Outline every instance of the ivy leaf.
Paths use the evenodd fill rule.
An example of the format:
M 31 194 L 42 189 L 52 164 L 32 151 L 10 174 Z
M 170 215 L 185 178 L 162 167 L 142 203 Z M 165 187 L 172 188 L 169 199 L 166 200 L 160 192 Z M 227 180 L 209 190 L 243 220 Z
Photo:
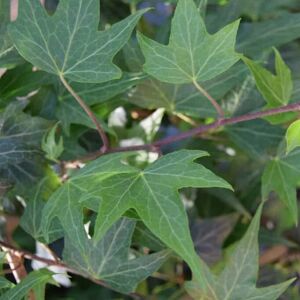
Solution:
M 79 82 L 103 82 L 119 78 L 121 77 L 121 70 L 111 62 L 116 54 L 128 40 L 135 26 L 145 10 L 139 12 L 114 25 L 108 30 L 100 32 L 97 31 L 100 14 L 99 0 L 72 0 L 60 1 L 56 12 L 53 16 L 49 16 L 38 0 L 24 0 L 20 2 L 19 14 L 17 21 L 10 26 L 9 31 L 16 48 L 23 57 L 37 67 L 45 71 Z
M 0 114 L 0 182 L 6 182 L 6 184 L 12 184 L 16 183 L 20 186 L 26 183 L 31 184 L 38 180 L 39 176 L 41 176 L 43 172 L 42 153 L 40 146 L 42 138 L 51 123 L 48 121 L 38 117 L 32 117 L 22 112 L 23 108 L 22 103 L 13 103 L 7 107 L 4 112 Z
M 66 134 L 68 137 L 70 134 L 70 128 L 71 124 L 77 124 L 85 126 L 89 128 L 97 129 L 94 123 L 89 117 L 82 109 L 80 105 L 76 102 L 75 102 L 70 99 L 66 101 L 60 102 L 56 110 L 56 117 L 59 119 Z M 97 116 L 96 116 L 98 121 L 101 125 L 102 128 L 107 132 L 113 133 L 113 132 L 103 120 Z
M 8 32 L 8 25 L 10 22 L 10 1 L 4 0 L 0 0 L 0 38 L 1 42 L 0 49 L 0 67 L 3 68 L 9 68 L 13 67 L 17 64 L 22 61 L 22 60 L 15 49 L 9 37 Z
M 86 83 L 77 83 L 71 82 L 70 84 L 77 94 L 85 100 L 86 104 L 90 105 L 90 106 L 103 103 L 118 95 L 123 93 L 131 88 L 136 84 L 145 79 L 146 76 L 141 74 L 128 74 L 124 73 L 121 79 L 117 80 L 109 81 L 105 83 L 92 84 Z M 80 124 L 91 128 L 95 128 L 95 125 L 82 109 L 78 103 L 74 103 L 74 99 L 65 89 L 59 97 L 59 103 L 56 112 L 56 116 L 60 121 L 65 132 L 68 136 L 70 133 L 70 124 Z M 100 119 L 98 119 L 103 128 L 108 132 L 110 131 L 109 127 Z
M 173 20 L 169 44 L 165 46 L 147 38 L 141 34 L 138 35 L 140 45 L 146 60 L 144 67 L 145 72 L 161 81 L 176 84 L 188 83 L 196 81 L 205 81 L 213 78 L 227 70 L 239 60 L 239 56 L 234 49 L 239 22 L 237 21 L 226 26 L 214 35 L 210 35 L 206 30 L 205 25 L 193 0 L 179 0 Z
M 52 277 L 52 273 L 46 270 L 39 270 L 41 271 L 36 271 L 32 272 L 27 276 L 18 284 L 14 287 L 5 293 L 1 296 L 1 300 L 23 300 L 28 294 L 31 290 L 42 285 L 46 286 L 46 283 L 56 284 L 55 283 Z
M 63 152 L 64 151 L 63 138 L 61 135 L 57 141 L 56 134 L 58 126 L 58 123 L 50 129 L 44 136 L 42 142 L 42 149 L 46 154 L 46 158 L 55 162 L 57 162 L 57 160 Z
M 108 100 L 129 90 L 133 87 L 147 78 L 148 76 L 140 73 L 136 74 L 124 73 L 120 79 L 106 82 L 93 84 L 89 83 L 83 83 L 69 82 L 69 83 L 78 95 L 83 98 L 88 105 L 100 104 Z M 70 100 L 74 101 L 72 96 L 68 91 L 64 90 L 62 94 L 58 97 L 62 101 L 66 101 Z
M 161 82 L 153 78 L 149 78 L 138 84 L 134 90 L 129 92 L 126 98 L 126 100 L 139 106 L 149 109 L 164 108 L 171 113 L 182 113 L 199 118 L 212 117 L 216 117 L 216 111 L 209 101 L 206 101 L 206 99 L 192 84 L 176 85 Z M 204 89 L 217 100 L 221 99 L 234 87 L 239 83 L 246 73 L 247 69 L 239 64 L 229 70 L 213 79 L 205 82 L 203 85 Z
M 300 175 L 300 149 L 296 149 L 288 154 L 280 154 L 271 160 L 267 165 L 264 171 L 262 178 L 262 195 L 264 199 L 267 199 L 270 193 L 271 192 L 275 192 L 278 196 L 281 201 L 285 204 L 291 216 L 294 223 L 297 224 L 298 222 L 298 210 L 296 190 L 299 181 Z
M 286 105 L 290 101 L 293 90 L 293 84 L 291 72 L 289 68 L 285 63 L 282 58 L 279 52 L 274 48 L 275 56 L 275 63 L 276 75 L 272 74 L 271 72 L 264 68 L 259 64 L 243 56 L 243 61 L 247 64 L 255 79 L 257 87 L 268 104 L 268 107 L 271 108 L 277 107 L 281 105 Z
M 296 148 L 300 146 L 300 120 L 296 120 L 298 121 L 293 122 L 289 127 L 286 134 L 287 150 L 287 154 L 289 153 Z
M 47 201 L 51 195 L 60 185 L 60 180 L 54 172 L 48 171 L 47 176 L 40 180 L 35 186 L 30 189 L 29 196 L 25 197 L 26 205 L 25 210 L 20 220 L 20 224 L 23 229 L 35 239 L 44 242 L 42 228 L 42 222 L 41 218 L 42 212 L 45 206 Z M 53 222 L 51 227 L 48 233 L 51 240 L 59 239 L 62 235 L 63 236 L 61 227 L 58 222 Z
M 228 263 L 218 277 L 215 277 L 207 267 L 205 270 L 207 282 L 207 289 L 202 289 L 198 287 L 196 283 L 192 282 L 186 285 L 189 292 L 193 297 L 195 299 L 224 300 L 238 299 L 251 300 L 256 300 L 260 299 L 267 300 L 276 300 L 288 287 L 294 280 L 293 279 L 283 283 L 263 288 L 257 288 L 255 284 L 257 280 L 259 264 L 258 263 L 259 257 L 258 236 L 262 206 L 261 204 L 245 235 L 236 247 L 231 255 Z
M 228 133 L 231 140 L 251 157 L 258 161 L 262 161 L 269 159 L 270 153 L 275 153 L 279 143 L 281 142 L 284 135 L 284 130 L 279 126 L 275 126 L 270 124 L 264 120 L 254 120 L 243 123 L 230 126 L 225 129 Z
M 154 254 L 138 257 L 134 259 L 129 259 L 129 250 L 133 233 L 135 226 L 135 221 L 124 218 L 111 227 L 111 228 L 100 241 L 86 238 L 84 242 L 85 247 L 84 252 L 76 247 L 73 241 L 72 237 L 67 237 L 65 243 L 63 258 L 66 263 L 82 273 L 97 279 L 102 280 L 116 290 L 123 293 L 129 293 L 135 290 L 137 284 L 149 276 L 160 267 L 168 255 L 168 251 L 162 251 Z
M 207 152 L 182 150 L 163 157 L 142 171 L 136 168 L 120 163 L 125 154 L 115 154 L 99 158 L 82 169 L 51 197 L 45 208 L 43 217 L 44 231 L 46 237 L 51 224 L 57 216 L 64 229 L 72 239 L 77 248 L 84 252 L 84 246 L 85 234 L 82 222 L 82 207 L 88 207 L 98 212 L 95 228 L 94 238 L 97 242 L 113 224 L 129 209 L 134 209 L 147 227 L 170 248 L 187 261 L 195 273 L 196 278 L 202 277 L 199 271 L 199 259 L 195 252 L 192 240 L 190 236 L 187 217 L 182 203 L 176 190 L 186 187 L 210 187 L 231 188 L 229 184 L 204 167 L 193 162 L 196 158 L 207 156 Z

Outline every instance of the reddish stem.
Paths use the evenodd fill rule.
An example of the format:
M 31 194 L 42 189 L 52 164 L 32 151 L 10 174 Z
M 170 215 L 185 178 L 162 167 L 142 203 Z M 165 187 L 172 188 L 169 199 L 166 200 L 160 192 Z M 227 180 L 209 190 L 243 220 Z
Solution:
M 207 125 L 203 125 L 182 133 L 162 139 L 150 144 L 138 145 L 139 146 L 118 147 L 112 148 L 105 152 L 105 154 L 112 153 L 121 152 L 138 151 L 142 150 L 149 151 L 180 141 L 202 134 L 209 131 L 214 130 L 227 125 L 231 125 L 269 116 L 275 115 L 283 113 L 296 111 L 300 110 L 300 102 L 281 107 L 247 114 L 239 116 L 228 118 L 220 119 L 212 123 Z M 79 161 L 86 161 L 95 159 L 100 156 L 104 154 L 101 150 L 82 157 Z

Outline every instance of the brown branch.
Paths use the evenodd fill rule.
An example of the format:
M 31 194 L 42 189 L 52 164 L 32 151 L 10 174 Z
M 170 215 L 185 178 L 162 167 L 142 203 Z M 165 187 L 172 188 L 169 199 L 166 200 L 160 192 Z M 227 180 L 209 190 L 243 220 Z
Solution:
M 71 94 L 93 122 L 98 132 L 101 139 L 102 139 L 103 145 L 101 149 L 100 148 L 101 153 L 106 153 L 109 149 L 109 140 L 104 130 L 101 125 L 98 121 L 96 116 L 95 115 L 89 107 L 84 101 L 73 89 L 68 83 L 62 75 L 60 77 L 61 82 L 68 91 Z
M 67 265 L 61 261 L 44 258 L 32 253 L 25 250 L 22 250 L 15 247 L 3 241 L 0 241 L 0 247 L 4 249 L 8 252 L 15 256 L 23 257 L 24 258 L 30 260 L 35 260 L 43 263 L 47 265 L 48 266 L 54 266 L 63 268 L 68 272 L 85 278 L 93 282 L 98 285 L 102 286 L 109 289 L 114 289 L 101 280 L 96 279 L 87 275 L 83 274 L 72 268 Z M 145 298 L 144 297 L 136 293 L 131 293 L 127 295 L 129 296 L 136 300 L 142 300 Z
M 120 147 L 112 148 L 104 153 L 100 151 L 88 154 L 76 161 L 83 162 L 95 159 L 100 156 L 104 154 L 120 152 L 139 151 L 143 150 L 146 151 L 152 151 L 161 147 L 167 145 L 180 141 L 214 130 L 218 129 L 223 126 L 236 124 L 261 118 L 288 112 L 300 111 L 300 102 L 291 104 L 277 108 L 263 111 L 256 112 L 234 117 L 217 120 L 216 122 L 207 125 L 203 125 L 190 130 L 185 132 L 180 133 L 174 136 L 169 137 L 162 139 L 150 144 L 138 145 L 139 146 Z
M 23 256 L 21 253 L 14 253 L 10 251 L 6 246 L 5 248 L 5 242 L 2 246 L 0 243 L 0 247 L 6 254 L 6 259 L 12 274 L 16 282 L 17 283 L 18 283 L 28 275 L 26 269 L 24 265 L 24 261 Z M 5 238 L 8 244 L 13 244 L 14 242 L 12 237 L 15 230 L 18 227 L 19 223 L 19 219 L 18 217 L 10 216 L 6 216 L 5 233 Z M 29 296 L 29 300 L 35 300 L 35 296 L 33 292 L 34 291 L 30 291 Z

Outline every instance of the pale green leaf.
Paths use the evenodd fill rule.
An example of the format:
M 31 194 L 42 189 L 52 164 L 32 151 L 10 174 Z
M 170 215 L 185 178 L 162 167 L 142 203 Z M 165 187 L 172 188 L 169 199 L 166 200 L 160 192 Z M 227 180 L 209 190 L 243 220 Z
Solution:
M 53 284 L 54 282 L 52 278 L 52 273 L 47 270 L 38 270 L 40 271 L 36 271 L 32 272 L 27 276 L 18 284 L 13 288 L 8 291 L 1 296 L 1 300 L 23 300 L 28 294 L 32 289 L 41 285 L 46 285 L 44 284 L 49 283 Z
M 160 44 L 140 34 L 138 36 L 142 51 L 146 59 L 146 63 L 143 68 L 147 73 L 161 81 L 175 84 L 188 83 L 195 81 L 205 81 L 214 78 L 227 70 L 239 60 L 239 56 L 234 50 L 239 21 L 233 23 L 228 25 L 212 36 L 206 30 L 205 25 L 193 0 L 179 0 L 172 23 L 171 33 L 169 43 L 167 46 Z
M 207 152 L 182 150 L 163 157 L 142 171 L 138 169 L 125 165 L 120 162 L 124 155 L 116 154 L 102 157 L 88 165 L 80 171 L 52 196 L 45 209 L 43 220 L 45 235 L 54 219 L 58 217 L 64 229 L 78 247 L 84 250 L 84 244 L 85 234 L 82 222 L 82 208 L 87 207 L 99 211 L 95 227 L 95 240 L 99 240 L 112 225 L 129 209 L 134 209 L 147 227 L 170 248 L 183 258 L 192 268 L 195 276 L 200 277 L 199 270 L 199 262 L 189 233 L 187 216 L 177 190 L 186 187 L 210 187 L 231 188 L 229 184 L 202 166 L 193 162 L 196 158 L 207 156 Z
M 49 16 L 38 0 L 24 0 L 20 2 L 19 13 L 17 21 L 11 25 L 9 29 L 11 37 L 19 53 L 27 60 L 37 67 L 45 71 L 79 82 L 104 82 L 122 77 L 121 76 L 121 71 L 117 66 L 112 63 L 112 59 L 127 41 L 139 19 L 145 11 L 140 11 L 120 22 L 114 25 L 106 31 L 98 32 L 98 28 L 100 13 L 99 0 L 70 0 L 60 1 L 56 12 L 53 16 Z
M 57 133 L 58 123 L 50 129 L 44 136 L 42 142 L 42 149 L 46 154 L 46 158 L 55 162 L 57 161 L 57 160 L 63 152 L 64 151 L 63 138 L 61 135 L 57 141 L 56 135 Z
M 287 154 L 296 148 L 300 146 L 300 120 L 296 120 L 298 121 L 293 122 L 289 127 L 286 134 L 287 150 Z
M 233 252 L 230 256 L 229 261 L 222 272 L 218 276 L 214 276 L 208 269 L 205 269 L 205 274 L 209 280 L 207 282 L 206 288 L 201 288 L 194 282 L 187 284 L 187 288 L 194 299 L 215 300 L 231 300 L 235 299 L 252 300 L 256 299 L 275 300 L 283 293 L 294 280 L 294 279 L 288 281 L 284 283 L 264 288 L 257 288 L 256 285 L 258 274 L 259 263 L 258 262 L 259 258 L 258 237 L 259 228 L 262 209 L 262 204 L 258 210 L 246 233 Z
M 138 283 L 145 279 L 158 269 L 168 255 L 168 251 L 163 251 L 149 255 L 137 257 L 130 259 L 130 255 L 129 250 L 133 233 L 135 226 L 135 222 L 124 218 L 115 224 L 111 228 L 99 242 L 93 239 L 84 238 L 85 250 L 78 249 L 73 241 L 72 237 L 66 237 L 65 246 L 63 256 L 64 261 L 70 266 L 83 273 L 94 278 L 102 280 L 114 289 L 123 293 L 128 293 L 134 291 Z
M 264 199 L 267 199 L 270 193 L 271 192 L 275 192 L 278 196 L 281 201 L 285 204 L 291 216 L 294 223 L 298 223 L 298 208 L 296 190 L 297 185 L 299 181 L 300 175 L 300 153 L 299 149 L 296 149 L 288 154 L 278 155 L 268 163 L 264 171 L 262 178 L 262 195 Z
M 293 91 L 293 84 L 291 72 L 289 68 L 285 63 L 277 50 L 273 50 L 275 51 L 275 63 L 276 75 L 275 75 L 263 67 L 259 64 L 245 57 L 243 57 L 244 62 L 246 63 L 253 75 L 255 79 L 257 88 L 260 92 L 266 101 L 269 108 L 272 108 L 287 104 L 291 100 L 291 96 Z

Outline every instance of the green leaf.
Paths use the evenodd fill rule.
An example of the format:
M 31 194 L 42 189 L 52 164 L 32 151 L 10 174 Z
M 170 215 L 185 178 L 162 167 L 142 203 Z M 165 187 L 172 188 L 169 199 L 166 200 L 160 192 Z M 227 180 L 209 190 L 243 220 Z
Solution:
M 42 137 L 49 127 L 51 123 L 48 121 L 38 117 L 32 117 L 22 112 L 23 108 L 21 103 L 13 103 L 5 109 L 5 111 L 0 114 L 0 121 L 1 125 L 0 130 L 0 182 L 3 182 L 7 184 L 12 184 L 16 183 L 17 185 L 30 184 L 34 183 L 43 173 L 43 158 L 40 146 Z
M 287 154 L 288 154 L 296 148 L 300 146 L 300 120 L 296 120 L 298 121 L 293 122 L 289 127 L 286 134 L 287 150 Z
M 121 71 L 117 66 L 112 63 L 112 59 L 128 40 L 133 30 L 139 19 L 145 11 L 140 11 L 120 22 L 114 25 L 106 31 L 97 32 L 100 14 L 99 0 L 71 0 L 61 1 L 58 6 L 56 12 L 53 16 L 49 16 L 38 0 L 24 0 L 20 2 L 19 14 L 17 21 L 10 26 L 9 31 L 16 48 L 23 57 L 37 67 L 45 71 L 79 82 L 103 82 L 119 78 L 121 77 Z
M 193 297 L 194 299 L 221 300 L 229 300 L 236 299 L 253 300 L 257 299 L 270 300 L 276 300 L 288 287 L 295 279 L 276 285 L 263 288 L 257 288 L 256 284 L 258 273 L 259 264 L 258 263 L 259 258 L 258 237 L 259 228 L 262 209 L 262 205 L 261 204 L 245 235 L 236 247 L 230 257 L 229 261 L 222 272 L 216 278 L 207 267 L 205 270 L 207 281 L 206 289 L 201 289 L 195 282 L 189 283 L 186 285 L 189 292 Z
M 9 68 L 14 67 L 14 66 L 22 61 L 20 57 L 14 47 L 9 37 L 8 32 L 8 25 L 10 22 L 10 1 L 4 0 L 0 0 L 0 38 L 1 42 L 0 47 L 0 68 Z
M 116 80 L 110 81 L 103 83 L 92 84 L 88 83 L 81 83 L 69 82 L 69 83 L 78 95 L 83 98 L 88 105 L 100 104 L 113 98 L 129 90 L 133 87 L 147 78 L 147 76 L 141 73 L 135 74 L 124 73 L 120 79 Z M 58 97 L 61 101 L 65 101 L 72 100 L 72 104 L 75 101 L 68 91 L 64 90 L 62 94 Z
M 50 129 L 44 136 L 42 142 L 42 149 L 46 154 L 46 158 L 55 162 L 57 161 L 57 160 L 63 152 L 64 150 L 63 139 L 62 135 L 57 142 L 56 136 L 58 125 L 58 123 Z
M 44 85 L 53 83 L 54 76 L 48 74 L 44 72 L 38 71 L 33 71 L 31 64 L 22 64 L 22 65 L 11 70 L 6 71 L 4 75 L 0 79 L 0 107 L 7 105 L 8 102 L 16 97 L 25 97 L 29 94 L 39 89 L 41 85 Z
M 262 53 L 263 50 L 273 47 L 278 47 L 296 39 L 300 37 L 300 13 L 287 13 L 283 15 L 283 16 L 269 20 L 253 23 L 244 23 L 241 27 L 241 34 L 237 46 L 238 51 L 245 54 L 245 55 L 254 56 Z
M 96 129 L 96 127 L 94 123 L 89 117 L 83 110 L 81 106 L 78 103 L 71 99 L 68 99 L 70 100 L 60 102 L 56 110 L 56 116 L 59 120 L 60 121 L 65 132 L 69 137 L 70 133 L 70 126 L 73 124 L 77 124 L 85 126 L 91 128 Z M 107 132 L 114 133 L 101 118 L 96 115 L 98 121 L 101 125 L 103 129 Z
M 21 281 L 21 282 L 1 296 L 1 300 L 23 300 L 28 294 L 34 288 L 47 283 L 55 284 L 52 278 L 52 273 L 46 270 L 38 270 L 40 271 L 36 271 L 32 272 Z
M 135 226 L 135 222 L 125 218 L 122 219 L 111 227 L 111 228 L 100 241 L 86 237 L 84 243 L 84 249 L 78 249 L 71 236 L 66 238 L 63 256 L 64 261 L 70 266 L 83 273 L 94 278 L 102 280 L 114 289 L 123 293 L 129 293 L 135 290 L 138 283 L 145 279 L 158 269 L 164 261 L 168 255 L 168 251 L 162 251 L 155 254 L 137 257 L 133 259 L 129 259 L 130 255 L 129 250 L 133 233 Z
M 91 105 L 101 104 L 111 99 L 120 94 L 124 93 L 138 83 L 144 80 L 146 76 L 141 74 L 124 74 L 121 79 L 98 84 L 78 83 L 70 83 L 77 94 L 85 100 L 86 104 Z M 70 124 L 80 124 L 91 128 L 95 128 L 95 125 L 82 109 L 78 103 L 74 103 L 73 97 L 65 89 L 59 97 L 59 103 L 56 112 L 56 116 L 60 121 L 65 132 L 68 136 L 70 133 Z M 106 131 L 109 132 L 110 130 L 106 124 L 99 118 L 98 120 Z
M 227 127 L 226 130 L 228 133 L 231 140 L 251 157 L 258 161 L 263 161 L 269 158 L 271 152 L 275 153 L 277 149 L 279 143 L 281 142 L 284 135 L 284 130 L 279 126 L 274 126 L 263 120 L 255 120 Z
M 193 0 L 179 0 L 172 23 L 172 28 L 169 43 L 166 47 L 140 34 L 138 36 L 140 45 L 146 60 L 144 67 L 145 72 L 161 81 L 175 84 L 188 83 L 195 81 L 205 81 L 214 78 L 227 70 L 239 60 L 239 56 L 234 49 L 239 22 L 237 21 L 228 25 L 212 36 L 206 30 L 205 25 Z
M 264 171 L 262 178 L 262 197 L 266 200 L 271 192 L 275 192 L 278 196 L 280 200 L 284 203 L 288 210 L 291 216 L 294 223 L 298 224 L 298 208 L 296 190 L 299 181 L 300 175 L 300 150 L 297 149 L 287 154 L 282 154 L 277 156 L 270 161 L 267 165 Z
M 182 150 L 163 157 L 142 171 L 121 163 L 124 154 L 115 154 L 102 157 L 89 164 L 75 175 L 53 195 L 47 204 L 43 217 L 44 230 L 46 237 L 50 226 L 54 219 L 58 217 L 64 229 L 81 251 L 85 249 L 84 242 L 85 234 L 82 222 L 82 209 L 87 206 L 98 212 L 95 228 L 95 240 L 100 240 L 107 230 L 129 209 L 134 209 L 147 227 L 170 248 L 187 261 L 195 273 L 194 275 L 199 277 L 199 260 L 194 250 L 188 227 L 188 220 L 182 203 L 176 190 L 186 187 L 210 187 L 231 188 L 229 184 L 204 167 L 193 162 L 196 158 L 207 156 L 207 152 Z
M 171 113 L 182 113 L 199 118 L 212 117 L 216 117 L 216 111 L 209 101 L 191 84 L 179 85 L 174 85 L 161 82 L 153 78 L 150 78 L 138 84 L 134 90 L 129 92 L 126 98 L 126 100 L 139 106 L 149 109 L 164 108 Z M 220 100 L 234 87 L 239 83 L 246 73 L 246 68 L 245 68 L 239 64 L 229 70 L 213 79 L 204 83 L 203 84 L 203 88 L 213 97 L 218 100 Z
M 23 229 L 35 239 L 44 242 L 42 228 L 42 221 L 41 217 L 42 213 L 47 201 L 57 188 L 61 186 L 60 180 L 57 175 L 50 171 L 48 171 L 47 176 L 41 180 L 39 183 L 32 187 L 31 187 L 29 195 L 25 197 L 26 205 L 25 210 L 20 220 L 20 224 Z M 48 234 L 51 240 L 57 239 L 63 236 L 61 227 L 58 222 L 53 222 Z
M 293 90 L 293 84 L 291 72 L 289 68 L 285 63 L 281 57 L 279 52 L 274 49 L 275 53 L 275 63 L 276 75 L 272 74 L 271 72 L 264 68 L 259 64 L 243 56 L 243 61 L 247 64 L 255 79 L 257 88 L 260 92 L 266 101 L 269 108 L 272 108 L 288 104 L 291 98 Z

